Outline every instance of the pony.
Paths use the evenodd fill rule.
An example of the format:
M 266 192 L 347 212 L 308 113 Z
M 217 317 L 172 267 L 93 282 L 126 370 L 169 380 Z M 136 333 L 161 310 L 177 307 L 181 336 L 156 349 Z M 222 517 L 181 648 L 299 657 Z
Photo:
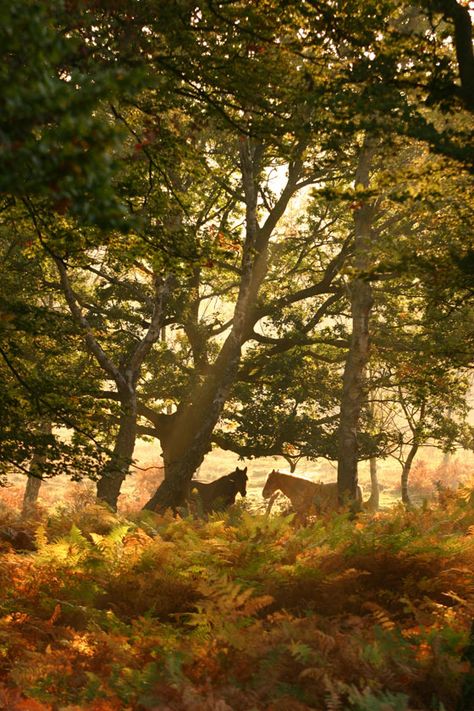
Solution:
M 248 479 L 247 474 L 247 467 L 240 469 L 237 467 L 234 471 L 211 482 L 207 483 L 196 481 L 191 482 L 191 494 L 196 490 L 204 514 L 221 511 L 223 511 L 235 503 L 237 493 L 240 493 L 243 498 L 247 495 L 246 487 Z
M 316 513 L 324 513 L 337 510 L 339 506 L 338 488 L 337 483 L 317 483 L 274 470 L 269 474 L 262 492 L 263 498 L 268 499 L 272 497 L 267 510 L 270 510 L 277 491 L 281 491 L 290 501 L 296 514 L 301 515 L 309 513 L 312 507 Z M 356 500 L 360 507 L 362 501 L 362 492 L 358 486 Z

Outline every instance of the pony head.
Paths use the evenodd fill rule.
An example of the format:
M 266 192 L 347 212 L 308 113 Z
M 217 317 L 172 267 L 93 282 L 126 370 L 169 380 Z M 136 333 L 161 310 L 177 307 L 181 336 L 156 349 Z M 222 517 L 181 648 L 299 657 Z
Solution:
M 240 469 L 237 467 L 235 471 L 230 473 L 228 476 L 229 480 L 233 482 L 236 488 L 237 492 L 241 494 L 241 496 L 245 497 L 247 492 L 246 487 L 248 479 L 247 472 L 247 467 Z
M 273 469 L 268 476 L 267 480 L 262 491 L 263 498 L 268 498 L 273 495 L 278 488 L 278 484 L 277 480 L 279 472 Z

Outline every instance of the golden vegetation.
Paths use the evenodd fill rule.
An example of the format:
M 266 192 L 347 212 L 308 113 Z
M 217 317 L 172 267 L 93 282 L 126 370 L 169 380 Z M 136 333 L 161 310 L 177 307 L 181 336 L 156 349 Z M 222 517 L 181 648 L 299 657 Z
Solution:
M 237 505 L 224 516 L 213 516 L 207 521 L 143 514 L 118 516 L 93 503 L 70 506 L 22 520 L 7 507 L 1 513 L 0 618 L 0 708 L 21 711 L 105 711 L 159 709 L 188 711 L 343 709 L 363 711 L 419 711 L 436 708 L 454 711 L 467 695 L 474 678 L 469 656 L 469 632 L 474 613 L 474 498 L 472 489 L 442 490 L 438 504 L 407 512 L 403 507 L 352 521 L 341 515 L 322 517 L 306 526 L 296 527 L 292 516 L 256 515 Z M 15 541 L 14 531 L 21 532 L 21 541 Z

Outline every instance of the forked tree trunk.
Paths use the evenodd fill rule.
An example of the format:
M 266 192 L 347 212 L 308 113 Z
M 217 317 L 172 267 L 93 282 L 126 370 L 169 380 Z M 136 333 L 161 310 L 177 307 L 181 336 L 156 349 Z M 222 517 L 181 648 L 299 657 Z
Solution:
M 290 469 L 290 473 L 293 474 L 296 470 L 297 464 L 299 460 L 299 458 L 296 459 L 294 458 L 283 455 L 283 457 L 288 464 Z
M 164 437 L 160 436 L 166 477 L 144 508 L 155 510 L 175 509 L 184 502 L 193 476 L 211 447 L 211 438 L 238 372 L 242 345 L 248 336 L 260 287 L 267 272 L 268 243 L 274 228 L 283 214 L 290 198 L 294 194 L 302 165 L 299 159 L 293 161 L 289 168 L 287 184 L 261 228 L 257 220 L 258 180 L 261 168 L 262 146 L 250 139 L 243 139 L 240 144 L 240 161 L 242 177 L 242 185 L 246 206 L 246 234 L 242 257 L 240 286 L 233 317 L 232 327 L 213 365 L 206 370 L 200 383 L 196 386 L 187 403 L 180 406 L 174 416 L 172 425 Z
M 183 504 L 188 494 L 189 485 L 196 470 L 202 463 L 206 454 L 210 451 L 212 434 L 218 421 L 232 385 L 237 375 L 241 352 L 241 336 L 235 332 L 239 326 L 234 326 L 215 363 L 210 370 L 207 379 L 200 385 L 192 399 L 192 403 L 181 407 L 173 417 L 173 423 L 166 435 L 161 437 L 165 477 L 155 493 L 145 505 L 145 509 L 156 510 L 175 509 Z
M 365 397 L 365 374 L 369 356 L 369 319 L 373 301 L 371 283 L 362 276 L 357 276 L 350 287 L 352 326 L 352 336 L 344 370 L 338 441 L 338 487 L 341 504 L 347 500 L 356 501 L 358 481 L 358 433 L 360 414 Z M 371 239 L 371 231 L 373 212 L 373 205 L 364 200 L 357 209 L 355 216 L 355 267 L 359 273 L 367 269 Z M 371 139 L 366 138 L 362 147 L 355 179 L 355 186 L 368 187 L 370 166 L 375 147 Z
M 209 383 L 203 385 L 193 404 L 184 408 L 176 415 L 168 436 L 161 439 L 164 467 L 164 480 L 144 508 L 153 510 L 157 508 L 163 510 L 167 508 L 175 509 L 183 504 L 187 497 L 189 485 L 194 474 L 203 461 L 206 454 L 211 448 L 211 436 L 219 418 L 230 388 L 236 376 L 240 357 L 240 346 L 236 341 L 233 345 L 233 354 L 229 353 L 227 362 L 222 363 L 222 354 L 215 366 L 214 376 Z M 219 375 L 219 366 L 225 364 L 225 371 Z
M 408 489 L 408 480 L 413 461 L 420 446 L 420 432 L 422 432 L 425 419 L 426 409 L 426 401 L 422 398 L 418 414 L 418 418 L 416 421 L 413 414 L 409 410 L 404 400 L 402 388 L 399 385 L 400 402 L 406 418 L 407 422 L 412 434 L 412 441 L 410 449 L 405 460 L 402 464 L 401 487 L 402 502 L 408 506 L 411 505 Z M 402 456 L 403 450 L 403 446 L 400 453 Z
M 35 453 L 32 459 L 26 484 L 24 494 L 22 506 L 22 514 L 27 515 L 34 508 L 37 503 L 42 481 L 42 473 L 43 467 L 46 461 L 46 455 L 43 453 Z M 50 435 L 52 431 L 52 424 L 50 420 L 46 420 L 39 426 L 39 432 L 44 435 Z

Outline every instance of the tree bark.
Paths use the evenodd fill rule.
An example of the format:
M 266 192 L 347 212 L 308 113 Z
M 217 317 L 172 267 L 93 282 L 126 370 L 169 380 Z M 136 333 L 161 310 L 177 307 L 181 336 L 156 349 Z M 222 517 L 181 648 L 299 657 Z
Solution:
M 237 374 L 240 357 L 240 341 L 233 329 L 206 380 L 196 388 L 194 396 L 172 416 L 171 424 L 167 432 L 162 430 L 160 438 L 162 449 L 165 477 L 155 493 L 143 508 L 154 510 L 158 507 L 161 511 L 167 508 L 175 509 L 183 504 L 187 497 L 189 485 L 195 472 L 202 462 L 206 454 L 211 448 L 211 436 L 223 408 L 231 386 Z
M 435 6 L 454 22 L 454 42 L 461 86 L 461 95 L 466 107 L 470 112 L 474 111 L 474 60 L 473 33 L 471 17 L 469 8 L 463 5 L 456 0 L 435 0 Z
M 35 453 L 32 459 L 26 484 L 24 494 L 22 506 L 22 515 L 27 515 L 35 506 L 37 502 L 42 482 L 42 470 L 46 460 L 46 455 L 42 453 Z M 46 435 L 50 435 L 52 431 L 52 424 L 50 420 L 44 420 L 39 427 L 39 433 Z
M 412 445 L 406 460 L 403 465 L 402 473 L 401 478 L 401 490 L 402 502 L 408 506 L 410 506 L 411 502 L 408 491 L 408 480 L 414 458 L 419 448 L 419 444 L 415 442 Z
M 376 457 L 371 457 L 369 462 L 370 468 L 371 492 L 369 499 L 367 502 L 366 506 L 368 510 L 374 512 L 379 509 L 379 488 L 377 472 L 377 461 Z
M 45 460 L 44 456 L 34 454 L 31 466 L 31 471 L 35 470 L 39 473 L 36 475 L 31 474 L 33 473 L 28 474 L 27 480 L 24 493 L 22 508 L 23 515 L 27 514 L 30 511 L 36 506 L 42 482 L 42 479 L 40 475 L 41 467 Z
M 355 278 L 350 287 L 352 326 L 352 336 L 344 370 L 338 439 L 338 488 L 340 500 L 342 504 L 348 500 L 356 501 L 358 481 L 358 444 L 357 437 L 360 414 L 365 395 L 365 372 L 369 357 L 369 319 L 373 301 L 371 283 L 362 275 L 368 266 L 373 210 L 373 205 L 367 201 L 362 201 L 355 214 L 355 267 L 359 275 Z M 355 186 L 368 187 L 370 166 L 375 149 L 374 142 L 367 136 L 362 147 L 355 179 Z
M 425 418 L 426 408 L 426 401 L 424 398 L 421 402 L 418 415 L 418 421 L 416 421 L 413 413 L 411 413 L 404 400 L 402 387 L 399 385 L 399 391 L 400 403 L 412 435 L 411 447 L 404 463 L 402 458 L 403 446 L 401 447 L 400 460 L 402 463 L 401 488 L 402 502 L 408 506 L 411 505 L 408 489 L 408 479 L 412 464 L 420 445 L 420 433 L 422 432 Z
M 128 473 L 133 456 L 137 431 L 137 399 L 135 390 L 131 390 L 127 397 L 121 397 L 121 411 L 119 421 L 119 427 L 110 461 L 106 464 L 103 474 L 97 483 L 97 498 L 110 506 L 112 510 L 116 510 L 122 484 Z

